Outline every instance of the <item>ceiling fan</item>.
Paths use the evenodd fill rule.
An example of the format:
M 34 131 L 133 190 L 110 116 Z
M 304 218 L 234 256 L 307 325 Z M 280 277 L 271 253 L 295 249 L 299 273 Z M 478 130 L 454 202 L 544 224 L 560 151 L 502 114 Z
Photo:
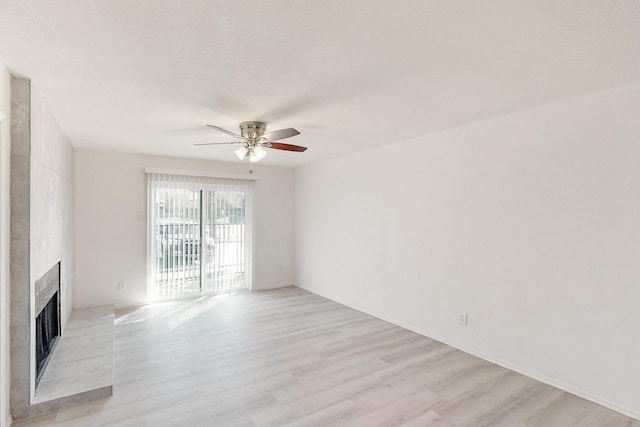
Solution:
M 198 143 L 193 145 L 222 145 L 241 144 L 242 146 L 233 152 L 241 160 L 248 157 L 250 162 L 254 163 L 260 161 L 266 156 L 266 152 L 265 148 L 297 152 L 304 152 L 307 148 L 305 147 L 277 142 L 276 140 L 292 137 L 300 134 L 300 132 L 293 128 L 288 128 L 266 133 L 266 123 L 257 121 L 246 121 L 239 124 L 240 131 L 239 135 L 223 128 L 212 125 L 206 125 L 220 132 L 225 133 L 238 139 L 238 141 L 214 143 Z

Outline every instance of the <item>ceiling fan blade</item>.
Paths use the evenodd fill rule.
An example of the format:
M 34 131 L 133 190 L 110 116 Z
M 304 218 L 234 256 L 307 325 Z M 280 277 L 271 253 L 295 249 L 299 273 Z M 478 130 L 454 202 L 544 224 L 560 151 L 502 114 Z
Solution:
M 293 128 L 286 128 L 288 129 L 283 129 L 267 133 L 263 135 L 263 137 L 269 140 L 278 140 L 287 138 L 295 136 L 300 134 L 300 132 Z
M 223 142 L 205 143 L 197 143 L 193 144 L 194 146 L 207 145 L 226 145 L 237 144 L 241 144 L 244 142 L 238 141 L 236 142 Z
M 225 129 L 212 125 L 207 124 L 206 126 L 217 130 L 217 131 L 225 133 L 231 136 L 235 137 L 239 139 L 243 139 L 243 137 L 239 135 Z
M 299 152 L 303 152 L 307 150 L 307 147 L 305 147 L 294 145 L 277 142 L 271 142 L 269 148 L 273 148 L 274 149 L 290 151 Z

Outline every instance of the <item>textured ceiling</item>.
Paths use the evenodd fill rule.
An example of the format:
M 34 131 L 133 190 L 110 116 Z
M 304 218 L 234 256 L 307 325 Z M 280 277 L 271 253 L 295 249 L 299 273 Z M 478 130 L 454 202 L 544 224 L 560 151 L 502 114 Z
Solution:
M 229 138 L 205 127 L 206 122 L 236 131 L 239 121 L 265 120 L 269 131 L 294 126 L 303 134 L 285 141 L 310 147 L 306 153 L 268 151 L 267 164 L 295 166 L 406 139 L 586 93 L 640 80 L 640 2 L 635 0 L 451 1 L 402 0 L 388 1 L 305 1 L 117 0 L 87 1 L 67 0 L 0 0 L 0 59 L 11 71 L 33 79 L 74 146 L 233 161 L 232 146 L 194 147 L 192 143 L 225 141 Z

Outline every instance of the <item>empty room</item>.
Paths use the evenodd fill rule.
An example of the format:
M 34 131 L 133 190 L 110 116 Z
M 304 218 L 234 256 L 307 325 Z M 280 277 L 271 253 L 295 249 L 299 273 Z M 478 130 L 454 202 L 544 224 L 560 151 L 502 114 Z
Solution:
M 640 2 L 636 0 L 401 1 L 198 0 L 0 0 L 0 427 L 193 426 L 252 427 L 309 426 L 500 427 L 640 427 Z

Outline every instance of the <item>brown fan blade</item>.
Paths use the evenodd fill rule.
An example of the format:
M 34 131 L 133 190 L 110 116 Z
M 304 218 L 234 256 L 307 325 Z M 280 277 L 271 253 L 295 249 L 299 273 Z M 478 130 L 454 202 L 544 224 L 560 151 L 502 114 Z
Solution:
M 193 144 L 194 146 L 207 145 L 224 145 L 237 144 L 241 144 L 244 142 L 238 141 L 236 142 L 223 142 L 205 143 L 197 143 Z
M 214 129 L 220 132 L 222 132 L 239 139 L 243 139 L 243 137 L 239 135 L 225 129 L 212 125 L 207 124 L 206 126 Z
M 299 152 L 303 152 L 308 149 L 305 147 L 294 145 L 277 142 L 271 142 L 269 148 L 273 148 L 274 149 L 290 151 Z
M 274 140 L 278 140 L 287 138 L 295 136 L 300 134 L 300 132 L 293 128 L 286 128 L 288 129 L 283 129 L 267 133 L 262 136 L 270 141 Z

